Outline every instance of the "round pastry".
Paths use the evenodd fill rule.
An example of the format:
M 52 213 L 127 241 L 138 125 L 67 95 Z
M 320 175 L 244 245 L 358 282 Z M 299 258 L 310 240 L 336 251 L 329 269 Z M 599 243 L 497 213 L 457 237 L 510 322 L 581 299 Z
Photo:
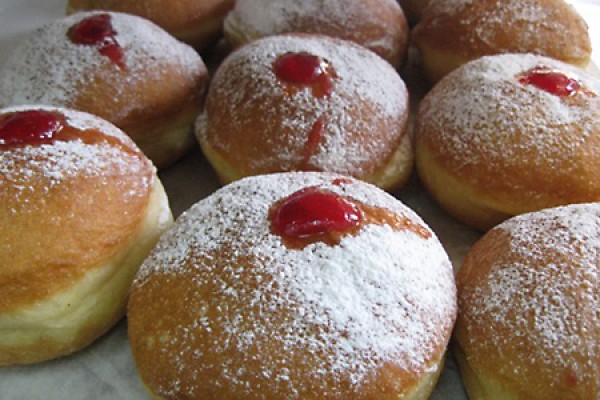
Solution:
M 166 195 L 151 163 L 126 135 L 115 127 L 92 115 L 58 108 L 32 106 L 0 110 L 0 249 L 0 366 L 33 363 L 69 354 L 87 345 L 101 335 L 124 315 L 127 294 L 138 268 L 161 234 L 171 222 L 171 215 Z
M 294 172 L 245 178 L 221 189 L 184 213 L 145 261 L 133 285 L 128 308 L 129 336 L 138 372 L 150 392 L 158 398 L 247 399 L 428 399 L 439 375 L 456 311 L 454 278 L 451 264 L 438 239 L 417 215 L 393 197 L 372 185 L 339 175 L 311 172 Z
M 68 0 L 67 7 L 67 13 L 72 13 L 80 11 L 99 10 L 106 10 L 127 13 L 137 15 L 152 21 L 180 40 L 185 42 L 200 50 L 215 41 L 222 33 L 223 20 L 236 0 L 204 0 L 200 1 L 184 0 Z
M 470 400 L 508 399 L 515 400 L 588 400 L 600 398 L 600 317 L 598 311 L 600 299 L 599 263 L 600 247 L 600 203 L 588 203 L 545 210 L 516 217 L 491 230 L 471 249 L 457 277 L 459 296 L 459 314 L 455 331 L 456 353 Z
M 404 62 L 407 48 L 409 31 L 406 19 L 396 0 L 307 0 L 300 2 L 293 0 L 238 0 L 234 8 L 225 19 L 224 28 L 225 35 L 231 45 L 237 47 L 262 37 L 280 34 L 300 32 L 325 35 L 355 42 L 373 51 L 396 67 L 401 66 Z
M 433 83 L 461 65 L 482 56 L 503 53 L 532 53 L 557 59 L 583 68 L 589 63 L 591 55 L 591 43 L 585 21 L 571 5 L 562 0 L 433 0 L 413 32 L 413 42 L 419 51 L 424 75 Z
M 432 0 L 399 0 L 400 5 L 403 11 L 411 25 L 416 24 L 421 18 L 423 14 L 425 9 Z
M 323 36 L 303 35 L 265 37 L 238 49 L 223 62 L 215 74 L 207 96 L 205 108 L 197 122 L 197 137 L 204 152 L 224 183 L 246 176 L 294 170 L 310 170 L 334 172 L 351 175 L 385 188 L 401 186 L 409 177 L 413 161 L 412 143 L 406 131 L 408 115 L 408 94 L 404 82 L 389 64 L 373 53 L 353 43 Z
M 92 12 L 78 14 L 47 24 L 36 31 L 21 46 L 17 47 L 0 72 L 0 105 L 47 104 L 81 110 L 101 117 L 125 131 L 157 166 L 163 167 L 179 158 L 193 143 L 193 123 L 202 107 L 208 79 L 208 73 L 202 60 L 192 48 L 174 39 L 159 27 L 141 18 L 125 14 Z
M 479 229 L 487 229 L 510 216 L 565 204 L 600 201 L 600 182 L 597 175 L 600 170 L 600 81 L 576 68 L 546 57 L 522 54 L 507 54 L 485 57 L 467 64 L 442 79 L 428 94 L 421 103 L 415 125 L 417 169 L 425 186 L 447 211 L 465 223 Z

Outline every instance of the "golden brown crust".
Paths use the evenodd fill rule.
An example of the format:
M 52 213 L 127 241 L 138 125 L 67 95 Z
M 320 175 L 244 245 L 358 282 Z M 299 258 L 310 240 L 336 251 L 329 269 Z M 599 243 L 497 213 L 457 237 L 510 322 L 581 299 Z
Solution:
M 591 76 L 551 59 L 524 55 L 502 55 L 488 57 L 469 63 L 440 81 L 421 103 L 416 123 L 417 168 L 428 189 L 455 216 L 465 222 L 480 229 L 487 229 L 509 216 L 564 204 L 600 200 L 600 185 L 595 177 L 600 164 L 597 154 L 600 143 L 598 139 L 600 106 L 600 84 Z M 518 77 L 532 68 L 545 65 L 574 77 L 590 90 L 590 94 L 579 93 L 571 97 L 561 98 L 531 86 L 518 83 Z
M 459 295 L 459 315 L 454 335 L 457 343 L 461 368 L 470 397 L 474 400 L 513 399 L 520 400 L 596 399 L 600 393 L 600 367 L 598 355 L 599 333 L 597 302 L 599 294 L 597 254 L 600 211 L 597 204 L 583 204 L 547 210 L 514 218 L 488 232 L 470 251 L 457 276 Z
M 392 64 L 395 68 L 401 67 L 404 63 L 408 46 L 409 29 L 404 13 L 395 0 L 348 0 L 308 1 L 298 2 L 291 0 L 270 0 L 261 2 L 240 0 L 225 20 L 224 28 L 226 37 L 233 47 L 238 47 L 262 37 L 296 32 L 325 35 L 355 42 L 373 51 Z M 269 17 L 264 17 L 267 12 Z
M 67 7 L 67 13 L 72 13 L 97 9 L 121 12 L 137 15 L 149 19 L 177 38 L 193 46 L 198 49 L 202 49 L 211 43 L 220 35 L 223 21 L 227 13 L 234 6 L 234 0 L 205 0 L 201 1 L 183 0 L 174 1 L 156 0 L 133 0 L 129 1 L 119 0 L 69 0 Z
M 589 63 L 591 54 L 591 43 L 585 22 L 572 6 L 562 0 L 471 0 L 467 1 L 443 0 L 432 4 L 414 30 L 413 35 L 414 44 L 420 49 L 425 74 L 431 82 L 435 82 L 458 66 L 482 56 L 503 53 L 533 53 L 550 57 L 578 66 L 584 67 Z
M 209 159 L 216 160 L 214 166 L 225 181 L 245 176 L 292 170 L 311 170 L 343 173 L 378 183 L 390 161 L 397 162 L 394 178 L 381 179 L 385 185 L 403 183 L 412 167 L 412 157 L 394 157 L 400 146 L 411 148 L 411 140 L 406 140 L 408 115 L 408 95 L 404 83 L 389 65 L 365 50 L 351 43 L 321 36 L 297 35 L 265 38 L 239 49 L 223 63 L 215 75 L 207 97 L 205 110 L 197 121 L 197 136 Z M 338 77 L 334 78 L 332 94 L 328 97 L 313 96 L 308 88 L 289 90 L 274 74 L 272 64 L 274 59 L 288 52 L 300 50 L 316 54 L 330 62 Z M 312 153 L 307 153 L 308 139 L 318 123 L 322 123 L 322 136 Z

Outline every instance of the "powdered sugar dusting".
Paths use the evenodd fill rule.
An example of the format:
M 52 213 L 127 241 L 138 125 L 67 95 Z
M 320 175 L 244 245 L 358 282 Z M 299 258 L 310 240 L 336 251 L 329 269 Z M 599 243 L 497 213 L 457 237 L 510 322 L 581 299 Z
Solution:
M 579 382 L 591 382 L 598 377 L 598 343 L 600 288 L 599 274 L 600 256 L 600 203 L 591 203 L 557 208 L 520 216 L 508 221 L 497 227 L 510 235 L 510 250 L 516 257 L 517 262 L 506 263 L 505 259 L 496 262 L 487 277 L 485 285 L 476 289 L 470 298 L 469 317 L 475 322 L 482 317 L 491 318 L 494 325 L 489 329 L 496 330 L 500 327 L 510 332 L 510 338 L 499 335 L 489 335 L 492 342 L 484 345 L 501 349 L 506 346 L 505 341 L 521 337 L 530 341 L 534 353 L 524 352 L 521 359 L 501 368 L 517 370 L 532 362 L 541 363 L 546 369 L 541 374 L 555 379 L 554 384 L 561 384 L 559 374 L 555 371 L 571 371 Z M 581 359 L 586 361 L 579 365 Z
M 86 12 L 76 14 L 47 24 L 35 31 L 22 45 L 15 49 L 0 73 L 0 102 L 3 106 L 26 104 L 43 104 L 70 107 L 81 87 L 94 81 L 101 66 L 112 65 L 108 71 L 121 71 L 119 75 L 122 80 L 113 96 L 117 96 L 135 81 L 157 79 L 165 72 L 161 66 L 168 65 L 177 66 L 197 76 L 203 65 L 192 48 L 177 41 L 161 29 L 147 20 L 131 15 L 119 13 L 110 13 L 113 27 L 116 32 L 115 40 L 124 50 L 125 72 L 100 53 L 95 46 L 79 45 L 73 43 L 67 36 L 68 29 L 85 18 L 99 12 Z M 147 63 L 152 63 L 153 67 L 149 68 Z M 122 110 L 125 115 L 130 110 Z
M 406 370 L 424 373 L 432 361 L 432 353 L 437 346 L 443 345 L 455 311 L 455 291 L 451 265 L 437 238 L 424 239 L 408 230 L 395 231 L 389 226 L 367 225 L 358 235 L 344 238 L 340 245 L 331 247 L 319 242 L 300 250 L 291 250 L 285 247 L 281 238 L 269 232 L 268 209 L 277 201 L 302 188 L 315 185 L 371 205 L 385 208 L 424 225 L 420 218 L 396 199 L 370 185 L 354 180 L 342 185 L 333 185 L 334 175 L 310 173 L 289 173 L 248 178 L 227 186 L 194 206 L 180 217 L 176 224 L 163 238 L 142 267 L 134 285 L 135 290 L 141 290 L 155 275 L 189 274 L 195 288 L 191 293 L 203 293 L 203 288 L 217 284 L 216 296 L 232 302 L 253 303 L 259 309 L 251 315 L 238 315 L 230 320 L 225 313 L 207 321 L 198 309 L 196 320 L 184 321 L 171 335 L 184 352 L 234 353 L 243 359 L 249 349 L 261 348 L 263 342 L 278 343 L 282 350 L 278 363 L 263 361 L 258 369 L 229 371 L 229 360 L 223 360 L 222 375 L 214 385 L 237 385 L 242 389 L 253 373 L 261 372 L 273 382 L 284 382 L 284 393 L 292 394 L 302 390 L 302 385 L 314 379 L 336 381 L 345 373 L 357 388 L 372 373 L 385 363 L 393 363 Z M 298 377 L 285 368 L 285 359 L 299 349 L 313 353 L 324 352 L 331 355 L 321 359 L 309 376 Z M 185 337 L 215 325 L 224 326 L 225 336 L 203 350 L 185 347 Z M 203 362 L 199 358 L 196 365 L 180 365 L 190 355 L 177 353 L 165 355 L 170 364 L 201 372 Z M 249 276 L 262 283 L 253 289 L 241 285 L 233 276 Z M 205 261 L 225 250 L 233 259 L 217 267 L 217 262 Z M 272 316 L 272 311 L 280 309 L 291 315 L 283 324 Z M 170 382 L 164 393 L 185 390 L 177 387 L 178 382 Z M 254 259 L 255 266 L 236 265 L 236 260 Z M 201 264 L 189 266 L 190 257 L 206 260 Z
M 87 130 L 98 130 L 108 137 L 114 137 L 125 146 L 131 148 L 131 154 L 107 142 L 87 144 L 81 140 L 57 141 L 47 144 L 11 148 L 7 151 L 0 151 L 0 187 L 9 188 L 13 190 L 19 212 L 25 212 L 31 205 L 29 199 L 31 192 L 40 188 L 45 191 L 49 191 L 75 177 L 89 177 L 106 178 L 114 174 L 122 175 L 141 174 L 151 166 L 136 148 L 131 139 L 111 124 L 89 114 L 63 109 L 43 106 L 3 108 L 2 114 L 32 109 L 41 109 L 57 112 L 65 116 L 68 125 L 85 132 Z M 126 195 L 134 196 L 145 191 L 153 182 L 146 177 L 127 189 Z
M 426 96 L 420 108 L 418 120 L 418 132 L 428 135 L 437 135 L 446 145 L 444 152 L 453 155 L 458 168 L 465 165 L 486 165 L 494 167 L 519 162 L 516 154 L 530 148 L 527 162 L 539 166 L 542 162 L 565 166 L 569 164 L 563 160 L 576 153 L 599 132 L 600 97 L 581 95 L 576 101 L 562 98 L 532 86 L 519 83 L 517 77 L 534 67 L 543 66 L 562 71 L 581 82 L 585 87 L 595 93 L 600 95 L 600 81 L 578 69 L 545 57 L 522 54 L 507 54 L 485 57 L 467 64 L 446 77 Z
M 263 133 L 265 138 L 277 138 L 278 143 L 264 143 L 265 148 L 275 149 L 272 156 L 252 157 L 252 169 L 264 170 L 277 159 L 277 165 L 284 170 L 296 169 L 302 160 L 306 137 L 318 119 L 323 118 L 324 137 L 310 163 L 322 170 L 360 176 L 367 161 L 381 158 L 381 154 L 389 154 L 391 145 L 397 144 L 403 132 L 401 122 L 408 105 L 408 95 L 405 84 L 390 65 L 374 54 L 352 43 L 320 36 L 277 36 L 259 40 L 236 51 L 222 65 L 215 75 L 207 100 L 207 109 L 213 97 L 228 99 L 228 112 L 223 114 L 234 131 L 246 134 L 248 121 L 242 115 L 264 115 L 266 120 L 276 119 L 280 124 L 264 124 L 263 130 L 286 128 L 293 133 L 283 136 L 278 132 Z M 276 58 L 288 52 L 306 52 L 320 57 L 330 63 L 337 74 L 331 96 L 322 98 L 313 95 L 310 88 L 302 88 L 289 95 L 271 67 Z M 211 125 L 221 125 L 217 117 L 209 113 L 201 116 L 197 125 L 199 136 L 205 140 Z M 230 145 L 215 133 L 211 138 L 211 144 L 226 154 Z M 390 138 L 385 140 L 369 140 L 363 138 L 372 134 L 374 129 L 382 129 Z

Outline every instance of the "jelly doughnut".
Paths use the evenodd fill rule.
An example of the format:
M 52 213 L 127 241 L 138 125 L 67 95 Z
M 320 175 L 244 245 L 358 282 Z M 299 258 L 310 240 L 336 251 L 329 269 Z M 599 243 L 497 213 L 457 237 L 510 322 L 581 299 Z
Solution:
M 245 178 L 220 189 L 183 214 L 143 264 L 133 286 L 128 307 L 129 336 L 136 365 L 146 387 L 156 398 L 249 399 L 427 399 L 442 369 L 443 357 L 456 312 L 454 276 L 447 256 L 436 236 L 414 212 L 375 186 L 339 175 L 311 172 L 294 172 Z
M 600 324 L 598 310 L 600 295 L 599 267 L 600 245 L 600 203 L 586 203 L 555 208 L 518 216 L 492 229 L 471 249 L 457 276 L 459 295 L 459 314 L 455 331 L 456 353 L 470 400 L 498 399 L 533 400 L 567 399 L 572 400 L 590 400 L 600 398 Z
M 59 108 L 31 106 L 0 110 L 0 274 L 0 366 L 33 363 L 66 355 L 82 348 L 100 336 L 124 315 L 127 295 L 135 274 L 159 236 L 171 224 L 171 213 L 166 195 L 151 163 L 127 136 L 114 126 L 91 115 Z
M 570 65 L 545 57 L 522 54 L 506 54 L 486 57 L 468 63 L 445 77 L 428 93 L 422 102 L 416 118 L 415 133 L 417 168 L 424 185 L 446 210 L 465 223 L 480 229 L 487 229 L 513 215 L 566 204 L 600 201 L 600 182 L 597 177 L 600 166 L 600 80 Z
M 407 180 L 412 169 L 412 142 L 406 131 L 408 115 L 408 94 L 405 84 L 395 70 L 389 64 L 373 53 L 351 42 L 324 36 L 304 35 L 282 35 L 260 39 L 237 50 L 223 62 L 213 77 L 204 109 L 197 122 L 197 136 L 204 153 L 225 183 L 246 176 L 295 170 L 310 170 L 332 172 L 355 176 L 384 188 L 399 187 Z

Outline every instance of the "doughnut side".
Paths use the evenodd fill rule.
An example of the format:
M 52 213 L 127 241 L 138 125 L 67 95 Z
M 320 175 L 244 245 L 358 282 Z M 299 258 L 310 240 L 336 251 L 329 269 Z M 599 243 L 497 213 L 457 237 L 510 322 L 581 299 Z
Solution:
M 591 54 L 591 43 L 585 22 L 573 7 L 562 0 L 511 0 L 507 1 L 487 0 L 470 0 L 464 1 L 442 0 L 431 5 L 414 30 L 413 37 L 414 44 L 420 50 L 424 73 L 431 82 L 436 82 L 442 77 L 462 64 L 485 55 L 504 53 L 533 53 L 546 56 L 584 68 L 589 63 Z
M 416 223 L 424 224 L 416 215 L 388 195 L 358 181 L 329 174 L 289 173 L 243 179 L 223 188 L 185 213 L 161 240 L 140 271 L 133 288 L 128 308 L 130 341 L 140 376 L 151 392 L 159 398 L 195 397 L 248 399 L 294 397 L 311 399 L 372 398 L 391 398 L 424 399 L 428 397 L 442 368 L 445 341 L 452 328 L 454 304 L 452 269 L 439 243 L 433 236 L 425 239 L 409 231 L 395 231 L 389 226 L 367 226 L 356 236 L 345 238 L 337 247 L 317 242 L 301 250 L 288 249 L 279 237 L 269 232 L 268 210 L 274 202 L 302 188 L 318 186 L 373 206 L 383 207 Z M 419 264 L 419 274 L 409 272 Z M 426 267 L 418 260 L 427 260 Z
M 491 400 L 502 399 L 595 399 L 600 393 L 600 368 L 598 353 L 600 335 L 597 308 L 599 297 L 598 273 L 600 220 L 600 210 L 596 202 L 546 210 L 513 218 L 490 231 L 470 251 L 457 277 L 459 293 L 459 315 L 454 335 L 458 360 L 470 398 Z
M 0 149 L 0 199 L 5 206 L 0 211 L 1 226 L 0 268 L 0 365 L 30 363 L 70 353 L 93 340 L 111 326 L 123 313 L 127 290 L 139 265 L 171 219 L 167 198 L 150 162 L 122 132 L 92 116 L 59 109 L 43 108 L 65 116 L 68 126 L 62 133 L 79 138 L 43 144 Z M 2 110 L 7 114 L 24 108 Z
M 598 138 L 600 111 L 600 82 L 583 72 L 547 58 L 525 55 L 504 55 L 486 57 L 468 64 L 443 79 L 425 98 L 420 106 L 415 128 L 417 168 L 426 187 L 447 210 L 468 224 L 484 230 L 510 216 L 563 204 L 595 201 L 600 199 L 600 187 L 595 177 L 600 165 L 597 155 L 600 144 Z M 519 77 L 537 67 L 545 67 L 560 71 L 580 82 L 585 91 L 569 97 L 560 97 L 533 86 L 520 83 Z
M 103 334 L 125 315 L 127 294 L 137 270 L 158 239 L 158 234 L 166 229 L 172 220 L 166 195 L 161 184 L 158 180 L 153 186 L 149 201 L 137 231 L 132 234 L 130 240 L 122 244 L 115 254 L 106 254 L 96 265 L 77 265 L 78 271 L 71 272 L 71 276 L 65 277 L 68 266 L 64 265 L 59 270 L 51 268 L 32 277 L 32 274 L 17 276 L 4 277 L 2 287 L 10 294 L 14 294 L 13 290 L 6 290 L 6 286 L 32 279 L 26 290 L 36 293 L 36 298 L 28 299 L 27 304 L 14 304 L 14 298 L 2 301 L 4 307 L 10 302 L 9 310 L 3 310 L 0 314 L 0 366 L 35 363 L 67 355 L 87 346 Z M 39 278 L 60 281 L 49 287 L 38 281 Z M 71 264 L 77 260 L 68 260 Z
M 408 45 L 408 25 L 403 12 L 395 0 L 348 0 L 310 1 L 298 2 L 287 0 L 268 0 L 252 1 L 242 0 L 237 2 L 234 8 L 226 18 L 224 26 L 225 36 L 235 48 L 259 38 L 279 34 L 300 32 L 325 35 L 355 42 L 373 51 L 396 67 L 400 67 L 404 62 Z

